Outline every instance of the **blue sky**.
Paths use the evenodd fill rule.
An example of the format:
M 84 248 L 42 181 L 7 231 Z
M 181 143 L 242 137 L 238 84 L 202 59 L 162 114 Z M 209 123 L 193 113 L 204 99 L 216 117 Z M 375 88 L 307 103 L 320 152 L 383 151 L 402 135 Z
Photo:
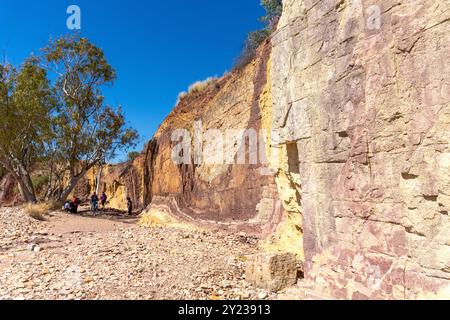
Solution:
M 114 86 L 104 91 L 107 102 L 113 105 L 122 105 L 129 124 L 139 131 L 142 140 L 136 150 L 140 151 L 144 143 L 151 138 L 155 131 L 174 106 L 179 92 L 185 91 L 191 83 L 215 75 L 219 76 L 231 68 L 234 60 L 238 55 L 248 32 L 261 28 L 261 23 L 257 19 L 265 13 L 258 0 L 129 0 L 125 1 L 109 0 L 42 0 L 38 1 L 0 0 L 0 47 L 2 59 L 5 51 L 9 62 L 17 66 L 32 52 L 36 53 L 47 44 L 49 39 L 73 32 L 67 29 L 66 21 L 69 16 L 66 12 L 68 5 L 78 5 L 81 9 L 81 34 L 103 49 L 110 63 L 117 70 L 118 78 Z

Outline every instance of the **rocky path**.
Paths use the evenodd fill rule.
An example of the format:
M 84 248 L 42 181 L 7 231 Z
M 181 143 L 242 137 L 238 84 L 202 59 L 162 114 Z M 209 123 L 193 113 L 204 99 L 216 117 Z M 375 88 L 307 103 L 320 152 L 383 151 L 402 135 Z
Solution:
M 44 222 L 35 220 L 27 216 L 20 208 L 0 208 L 0 299 L 276 299 L 277 295 L 252 287 L 245 282 L 244 270 L 245 256 L 257 252 L 257 245 L 253 239 L 240 235 L 229 235 L 217 232 L 194 231 L 170 228 L 145 228 L 138 225 L 136 219 L 128 219 L 117 213 L 107 213 L 99 217 L 69 215 L 61 213 L 54 213 Z

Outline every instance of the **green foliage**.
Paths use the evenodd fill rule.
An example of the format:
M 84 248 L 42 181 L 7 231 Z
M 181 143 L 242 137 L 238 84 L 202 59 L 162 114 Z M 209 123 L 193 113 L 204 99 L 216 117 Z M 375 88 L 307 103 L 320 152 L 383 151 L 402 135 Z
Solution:
M 279 19 L 282 13 L 283 5 L 281 0 L 261 0 L 261 4 L 264 8 L 267 14 L 259 19 L 265 24 L 264 29 L 255 31 L 249 33 L 245 42 L 241 53 L 236 62 L 234 67 L 237 69 L 243 68 L 253 60 L 256 55 L 257 50 L 260 45 L 267 39 L 274 30 Z
M 136 131 L 127 127 L 124 116 L 120 107 L 114 108 L 105 104 L 101 90 L 104 85 L 112 85 L 116 77 L 115 71 L 108 63 L 102 50 L 91 43 L 86 39 L 75 36 L 58 38 L 44 49 L 44 55 L 41 60 L 45 67 L 56 75 L 55 88 L 58 99 L 58 107 L 54 113 L 53 128 L 55 135 L 53 146 L 52 158 L 61 163 L 65 161 L 68 165 L 61 167 L 70 174 L 71 179 L 60 197 L 64 198 L 70 193 L 77 181 L 88 170 L 96 164 L 107 161 L 115 157 L 119 151 L 127 149 L 134 146 L 138 136 Z
M 271 33 L 266 29 L 262 29 L 264 30 L 259 30 L 250 32 L 244 44 L 241 54 L 236 61 L 235 68 L 241 68 L 245 66 L 253 60 L 256 54 L 258 48 L 268 37 Z
M 128 160 L 130 161 L 134 161 L 140 154 L 140 152 L 134 151 L 130 152 L 128 154 Z
M 137 132 L 127 127 L 121 107 L 116 108 L 105 105 L 101 90 L 104 86 L 113 84 L 116 74 L 101 50 L 86 39 L 75 36 L 63 37 L 51 42 L 43 51 L 43 55 L 27 60 L 18 71 L 9 65 L 0 65 L 0 166 L 16 177 L 26 200 L 32 202 L 36 201 L 36 190 L 43 191 L 45 184 L 50 187 L 46 196 L 61 199 L 67 197 L 77 183 L 91 167 L 115 157 L 118 152 L 134 146 L 137 138 Z M 31 178 L 31 172 L 38 167 L 43 172 L 41 176 Z M 48 80 L 47 71 L 52 73 L 53 84 Z
M 283 7 L 282 0 L 261 0 L 261 4 L 264 8 L 266 10 L 266 14 L 265 16 L 261 18 L 261 21 L 271 26 L 269 27 L 273 29 L 273 23 L 274 23 L 278 20 L 282 13 Z
M 8 171 L 14 174 L 20 185 L 23 194 L 26 200 L 35 201 L 35 194 L 30 175 L 36 163 L 44 156 L 46 148 L 51 137 L 51 124 L 50 115 L 54 107 L 55 99 L 47 77 L 46 71 L 30 61 L 26 61 L 20 70 L 16 70 L 9 65 L 0 66 L 0 164 Z
M 45 175 L 39 175 L 32 178 L 32 182 L 35 190 L 37 191 L 35 192 L 42 192 L 44 189 L 48 184 L 50 179 L 49 176 Z

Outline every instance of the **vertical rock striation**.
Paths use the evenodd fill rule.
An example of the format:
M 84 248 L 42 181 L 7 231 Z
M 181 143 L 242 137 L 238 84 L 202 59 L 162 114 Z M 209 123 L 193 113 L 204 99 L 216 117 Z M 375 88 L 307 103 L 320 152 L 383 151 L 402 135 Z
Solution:
M 251 130 L 250 140 L 258 139 L 263 127 L 263 105 L 261 100 L 268 86 L 267 77 L 271 46 L 268 42 L 260 48 L 254 61 L 243 69 L 234 71 L 217 80 L 210 83 L 200 92 L 193 92 L 181 100 L 173 111 L 160 127 L 150 145 L 148 155 L 151 164 L 148 170 L 149 183 L 148 188 L 152 200 L 148 212 L 163 211 L 192 222 L 237 230 L 243 230 L 257 234 L 270 234 L 281 218 L 283 211 L 277 192 L 274 176 L 264 174 L 265 145 L 260 146 L 256 140 L 256 148 L 250 148 L 248 140 L 229 142 L 227 135 L 237 131 Z M 190 135 L 192 151 L 190 163 L 174 164 L 172 153 L 178 141 L 172 141 L 172 134 L 177 130 L 186 130 Z M 204 148 L 200 161 L 196 162 L 195 147 L 200 142 Z M 237 164 L 242 150 L 245 157 L 245 163 Z M 249 160 L 257 159 L 256 163 Z
M 205 85 L 181 99 L 139 157 L 131 162 L 114 166 L 93 169 L 79 185 L 76 194 L 88 196 L 96 187 L 100 175 L 99 189 L 108 193 L 113 207 L 125 210 L 125 198 L 130 195 L 137 209 L 145 210 L 144 216 L 162 212 L 191 223 L 253 233 L 267 239 L 267 248 L 295 253 L 304 260 L 306 283 L 324 295 L 346 299 L 408 299 L 438 297 L 450 298 L 450 63 L 450 5 L 448 1 L 414 0 L 283 0 L 283 13 L 275 33 L 259 50 L 253 62 Z M 195 164 L 195 154 L 182 154 L 193 160 L 188 163 L 175 164 L 172 153 L 177 144 L 171 137 L 179 129 L 189 131 L 191 148 L 201 141 L 206 149 L 200 162 Z M 196 122 L 203 135 L 209 130 L 223 138 L 231 130 L 248 130 L 264 138 L 257 148 L 249 148 L 247 140 L 223 145 L 211 136 L 197 140 Z M 14 182 L 5 177 L 0 186 L 0 203 L 12 198 Z M 246 164 L 235 164 L 243 149 Z M 221 163 L 213 157 L 218 155 L 225 156 Z
M 303 221 L 306 278 L 315 288 L 334 297 L 351 299 L 366 298 L 424 298 L 428 296 L 449 296 L 450 274 L 450 222 L 448 213 L 450 202 L 448 194 L 450 157 L 450 71 L 450 3 L 441 1 L 405 1 L 285 0 L 283 15 L 273 39 L 272 86 L 273 102 L 273 130 L 278 133 L 272 141 L 274 147 L 294 150 L 288 158 L 298 160 L 298 179 L 282 179 L 283 189 L 292 190 L 296 184 L 301 190 L 301 210 Z M 374 28 L 373 5 L 379 6 L 381 14 L 380 28 Z

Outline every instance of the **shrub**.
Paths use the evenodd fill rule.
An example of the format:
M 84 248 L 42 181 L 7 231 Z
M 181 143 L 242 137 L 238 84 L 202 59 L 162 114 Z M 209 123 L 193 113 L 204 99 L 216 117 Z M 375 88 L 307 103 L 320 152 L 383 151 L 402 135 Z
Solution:
M 130 161 L 134 161 L 140 154 L 140 153 L 136 151 L 131 151 L 133 152 L 129 152 L 128 155 L 128 160 Z
M 37 204 L 29 204 L 25 207 L 25 211 L 27 215 L 36 220 L 43 221 L 45 221 L 45 215 L 49 213 L 50 209 L 50 205 L 46 203 L 41 203 Z
M 216 82 L 219 79 L 216 77 L 210 77 L 203 81 L 198 81 L 194 83 L 189 87 L 188 91 L 188 95 L 198 93 L 203 91 L 210 85 Z
M 49 182 L 49 177 L 44 175 L 40 175 L 32 178 L 32 181 L 34 189 L 35 190 L 38 192 L 42 191 L 44 188 Z
M 235 62 L 234 68 L 239 69 L 244 67 L 252 61 L 256 55 L 257 50 L 260 45 L 267 39 L 274 30 L 279 19 L 282 13 L 283 5 L 282 0 L 261 0 L 261 4 L 264 8 L 267 14 L 259 19 L 265 24 L 264 29 L 251 32 L 248 36 L 243 46 L 242 52 Z
M 261 4 L 264 8 L 266 12 L 266 15 L 260 19 L 263 22 L 269 27 L 272 31 L 275 25 L 282 13 L 283 7 L 282 0 L 261 0 Z
M 249 34 L 244 44 L 241 55 L 238 58 L 235 64 L 235 68 L 241 68 L 245 66 L 253 60 L 256 55 L 257 50 L 260 45 L 267 39 L 270 34 L 269 29 L 262 29 L 264 30 L 259 30 L 249 33 Z
M 182 91 L 184 92 L 180 92 L 177 99 L 176 105 L 178 105 L 188 94 L 189 93 Z

